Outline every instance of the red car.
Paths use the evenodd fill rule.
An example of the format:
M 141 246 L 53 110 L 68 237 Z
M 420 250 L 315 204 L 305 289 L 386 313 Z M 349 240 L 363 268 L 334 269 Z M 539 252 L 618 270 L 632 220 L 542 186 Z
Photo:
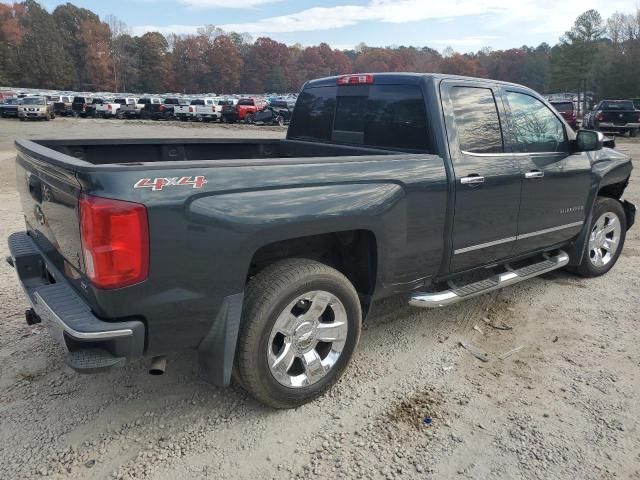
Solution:
M 577 115 L 572 101 L 552 101 L 551 104 L 561 115 L 574 130 L 578 129 L 577 128 Z
M 233 123 L 237 121 L 244 121 L 247 123 L 253 123 L 256 113 L 263 110 L 267 106 L 267 102 L 265 100 L 258 98 L 241 98 L 235 106 L 223 106 L 223 110 L 222 112 L 223 118 L 222 120 L 226 122 Z

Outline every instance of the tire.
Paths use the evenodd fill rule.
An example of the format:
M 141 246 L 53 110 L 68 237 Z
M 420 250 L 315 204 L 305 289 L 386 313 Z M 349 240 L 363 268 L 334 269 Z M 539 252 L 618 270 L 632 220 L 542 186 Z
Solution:
M 283 127 L 285 123 L 284 120 L 285 119 L 281 116 L 278 116 L 276 120 L 277 125 L 281 127 Z
M 355 288 L 344 275 L 327 265 L 309 259 L 287 259 L 268 266 L 254 277 L 247 285 L 236 354 L 234 378 L 257 400 L 274 408 L 293 408 L 311 401 L 321 395 L 339 379 L 349 362 L 359 339 L 361 327 L 361 308 Z M 316 341 L 315 336 L 321 330 L 313 326 L 315 316 L 315 325 L 334 325 L 340 329 L 339 340 L 328 343 Z M 285 367 L 275 372 L 270 367 L 270 358 L 284 358 L 285 349 L 292 360 Z M 277 330 L 281 318 L 290 324 L 291 336 L 285 336 Z M 319 316 L 312 313 L 312 305 L 317 301 L 326 305 Z M 309 369 L 301 358 L 311 358 L 311 363 L 320 369 Z M 286 380 L 294 379 L 300 386 L 294 386 Z M 291 351 L 286 349 L 288 340 Z M 306 306 L 307 310 L 302 309 L 299 305 Z M 325 365 L 320 362 L 329 362 L 329 366 Z
M 248 114 L 245 116 L 244 123 L 247 124 L 252 124 L 255 122 L 255 118 L 254 115 L 250 114 Z
M 612 198 L 598 197 L 594 206 L 591 222 L 589 229 L 590 234 L 587 239 L 581 263 L 571 270 L 584 277 L 596 277 L 606 274 L 615 264 L 623 248 L 626 236 L 626 214 L 620 202 Z M 598 235 L 599 227 L 598 223 L 604 217 L 605 233 L 608 228 L 612 231 L 603 235 Z M 615 246 L 609 249 L 597 246 L 609 239 L 607 245 L 612 246 L 611 240 L 615 239 Z M 613 217 L 617 217 L 617 230 L 612 223 L 607 223 Z M 597 249 L 600 251 L 601 262 L 599 265 Z
M 630 137 L 637 137 L 638 133 L 638 130 L 636 129 L 631 129 L 629 132 Z

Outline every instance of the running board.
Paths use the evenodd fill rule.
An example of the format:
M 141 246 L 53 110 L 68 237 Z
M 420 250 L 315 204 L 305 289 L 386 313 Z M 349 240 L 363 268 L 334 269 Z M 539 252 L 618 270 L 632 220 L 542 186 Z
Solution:
M 435 308 L 447 306 L 458 302 L 467 299 L 529 279 L 563 267 L 569 263 L 569 255 L 563 251 L 559 251 L 555 256 L 545 254 L 545 260 L 516 269 L 511 268 L 508 264 L 504 266 L 507 271 L 493 276 L 487 279 L 459 287 L 450 282 L 452 289 L 431 293 L 425 293 L 417 292 L 412 295 L 409 302 L 410 306 L 425 308 Z

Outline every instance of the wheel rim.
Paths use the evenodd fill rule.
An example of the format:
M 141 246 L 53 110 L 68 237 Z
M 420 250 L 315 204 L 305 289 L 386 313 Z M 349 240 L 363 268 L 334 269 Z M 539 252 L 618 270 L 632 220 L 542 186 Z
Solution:
M 340 300 L 334 295 L 325 291 L 311 291 L 297 297 L 279 315 L 272 329 L 267 347 L 267 360 L 271 374 L 282 385 L 293 388 L 307 387 L 316 383 L 329 373 L 340 357 L 346 343 L 348 328 L 346 309 Z
M 617 251 L 620 242 L 621 230 L 620 220 L 616 214 L 612 212 L 606 212 L 600 216 L 593 226 L 589 240 L 589 257 L 592 264 L 599 268 L 606 266 L 611 262 Z

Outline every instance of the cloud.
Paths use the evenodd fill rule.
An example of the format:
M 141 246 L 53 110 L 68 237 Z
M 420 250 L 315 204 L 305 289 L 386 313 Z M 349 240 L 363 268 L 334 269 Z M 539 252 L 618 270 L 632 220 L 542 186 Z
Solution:
M 177 24 L 173 25 L 167 25 L 163 26 L 151 25 L 145 25 L 135 26 L 131 28 L 133 35 L 140 36 L 148 32 L 158 32 L 164 35 L 168 35 L 174 33 L 179 35 L 186 34 L 196 34 L 198 29 L 202 26 L 186 25 L 182 25 Z
M 493 40 L 501 38 L 500 36 L 492 35 L 480 35 L 476 36 L 472 36 L 460 37 L 448 39 L 430 39 L 429 42 L 431 44 L 443 45 L 448 46 L 452 46 L 475 47 L 487 45 Z
M 179 0 L 180 3 L 187 6 L 197 8 L 228 8 L 241 9 L 252 8 L 260 5 L 282 1 L 283 0 Z

